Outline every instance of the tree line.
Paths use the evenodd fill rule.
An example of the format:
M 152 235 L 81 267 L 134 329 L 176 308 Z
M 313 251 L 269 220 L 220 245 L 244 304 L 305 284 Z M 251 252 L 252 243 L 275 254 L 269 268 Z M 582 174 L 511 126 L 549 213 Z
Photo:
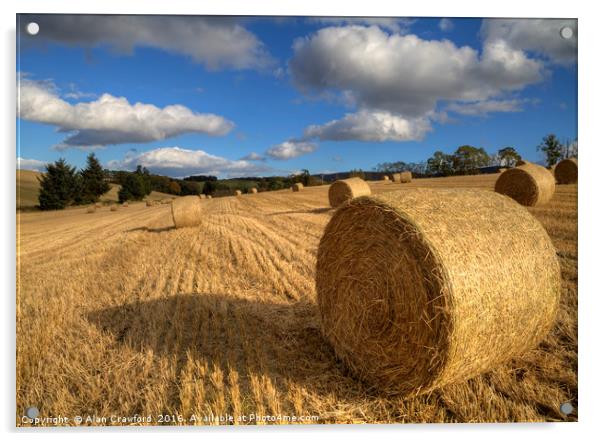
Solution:
M 518 161 L 523 159 L 514 147 L 508 146 L 500 149 L 494 154 L 488 154 L 484 148 L 464 145 L 457 148 L 455 152 L 449 154 L 442 151 L 436 151 L 428 160 L 421 162 L 407 162 L 402 161 L 381 163 L 375 167 L 375 171 L 386 173 L 394 173 L 404 171 L 410 171 L 417 176 L 436 176 L 467 175 L 479 173 L 481 168 L 490 166 L 505 167 L 514 167 Z M 536 149 L 544 154 L 546 166 L 551 167 L 564 158 L 576 157 L 578 153 L 577 141 L 562 143 L 553 133 L 544 137 Z

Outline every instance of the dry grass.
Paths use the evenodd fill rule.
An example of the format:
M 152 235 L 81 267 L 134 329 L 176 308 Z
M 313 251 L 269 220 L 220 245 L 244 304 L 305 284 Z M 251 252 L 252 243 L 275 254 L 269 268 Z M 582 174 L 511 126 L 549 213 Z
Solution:
M 550 204 L 528 209 L 541 221 L 554 242 L 561 265 L 562 283 L 560 310 L 554 328 L 537 348 L 473 379 L 410 400 L 382 396 L 351 376 L 321 335 L 315 289 L 315 265 L 319 239 L 334 210 L 328 208 L 328 187 L 310 187 L 291 198 L 290 191 L 264 192 L 252 198 L 218 198 L 203 202 L 208 213 L 197 228 L 173 229 L 169 205 L 161 205 L 149 211 L 142 203 L 111 214 L 107 209 L 89 217 L 84 208 L 44 213 L 19 213 L 17 320 L 17 422 L 27 406 L 38 406 L 42 416 L 176 413 L 187 417 L 192 414 L 203 415 L 263 413 L 318 415 L 321 422 L 362 422 L 525 421 L 564 420 L 558 405 L 569 400 L 577 407 L 577 185 L 559 186 Z M 497 175 L 414 180 L 402 188 L 426 187 L 484 188 L 492 191 Z M 369 185 L 375 195 L 400 188 L 380 181 Z

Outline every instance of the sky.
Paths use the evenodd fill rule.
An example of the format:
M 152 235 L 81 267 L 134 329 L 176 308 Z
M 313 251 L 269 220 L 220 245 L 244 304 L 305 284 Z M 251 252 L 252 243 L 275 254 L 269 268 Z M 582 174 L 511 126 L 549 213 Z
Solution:
M 564 142 L 577 138 L 577 20 L 543 19 L 256 17 L 40 15 L 20 14 L 17 25 L 17 155 L 19 168 L 43 171 L 45 164 L 63 157 L 74 166 L 84 167 L 87 154 L 94 152 L 106 168 L 130 170 L 141 164 L 156 173 L 177 177 L 199 174 L 226 177 L 284 175 L 307 169 L 312 173 L 327 173 L 354 169 L 373 170 L 380 162 L 425 162 L 437 149 L 449 153 L 466 144 L 484 148 L 490 153 L 511 145 L 528 161 L 543 159 L 537 147 L 543 136 L 553 132 Z M 38 23 L 40 32 L 30 36 L 27 24 Z

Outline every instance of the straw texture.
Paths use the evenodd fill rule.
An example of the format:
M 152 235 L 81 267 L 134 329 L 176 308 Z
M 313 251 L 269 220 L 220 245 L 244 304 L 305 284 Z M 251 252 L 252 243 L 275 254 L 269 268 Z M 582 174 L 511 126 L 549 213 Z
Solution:
M 258 192 L 257 188 L 254 187 L 250 189 L 249 193 L 256 194 Z
M 555 190 L 555 181 L 551 173 L 543 167 L 532 163 L 529 163 L 503 172 L 498 178 L 495 185 L 495 191 L 508 196 L 525 206 L 535 206 L 544 204 L 550 200 L 554 194 Z
M 388 175 L 384 175 L 382 178 L 383 181 L 390 181 L 390 179 Z
M 558 308 L 560 288 L 560 271 L 555 249 L 544 228 L 525 208 L 501 195 L 483 190 L 453 189 L 410 189 L 354 199 L 337 210 L 325 229 L 318 251 L 316 280 L 317 296 L 323 331 L 338 357 L 363 381 L 387 394 L 418 395 L 448 384 L 465 381 L 533 348 L 550 330 Z
M 401 174 L 399 173 L 394 173 L 393 172 L 392 177 L 393 182 L 399 183 L 401 180 Z
M 202 218 L 202 207 L 200 199 L 194 195 L 177 198 L 172 202 L 171 207 L 173 221 L 176 228 L 195 226 L 199 224 Z
M 293 192 L 298 192 L 304 188 L 303 184 L 301 183 L 295 183 L 291 188 Z
M 235 190 L 235 196 L 240 196 L 242 194 L 241 190 Z
M 570 184 L 577 183 L 578 179 L 578 162 L 576 158 L 570 158 L 561 161 L 557 164 L 553 170 L 554 175 L 556 180 L 559 184 Z
M 371 190 L 369 186 L 365 181 L 358 177 L 350 178 L 336 181 L 330 186 L 328 194 L 331 207 L 337 207 L 345 202 L 357 197 L 371 195 Z
M 401 173 L 400 174 L 400 183 L 410 183 L 412 180 L 412 173 L 408 171 L 406 171 Z

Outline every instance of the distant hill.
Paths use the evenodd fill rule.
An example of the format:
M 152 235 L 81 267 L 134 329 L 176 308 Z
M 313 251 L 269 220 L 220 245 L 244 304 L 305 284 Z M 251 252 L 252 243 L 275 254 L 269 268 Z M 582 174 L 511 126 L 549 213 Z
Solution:
M 16 172 L 16 202 L 17 208 L 28 208 L 36 206 L 38 203 L 39 186 L 38 177 L 42 177 L 42 173 L 28 170 L 18 170 Z

